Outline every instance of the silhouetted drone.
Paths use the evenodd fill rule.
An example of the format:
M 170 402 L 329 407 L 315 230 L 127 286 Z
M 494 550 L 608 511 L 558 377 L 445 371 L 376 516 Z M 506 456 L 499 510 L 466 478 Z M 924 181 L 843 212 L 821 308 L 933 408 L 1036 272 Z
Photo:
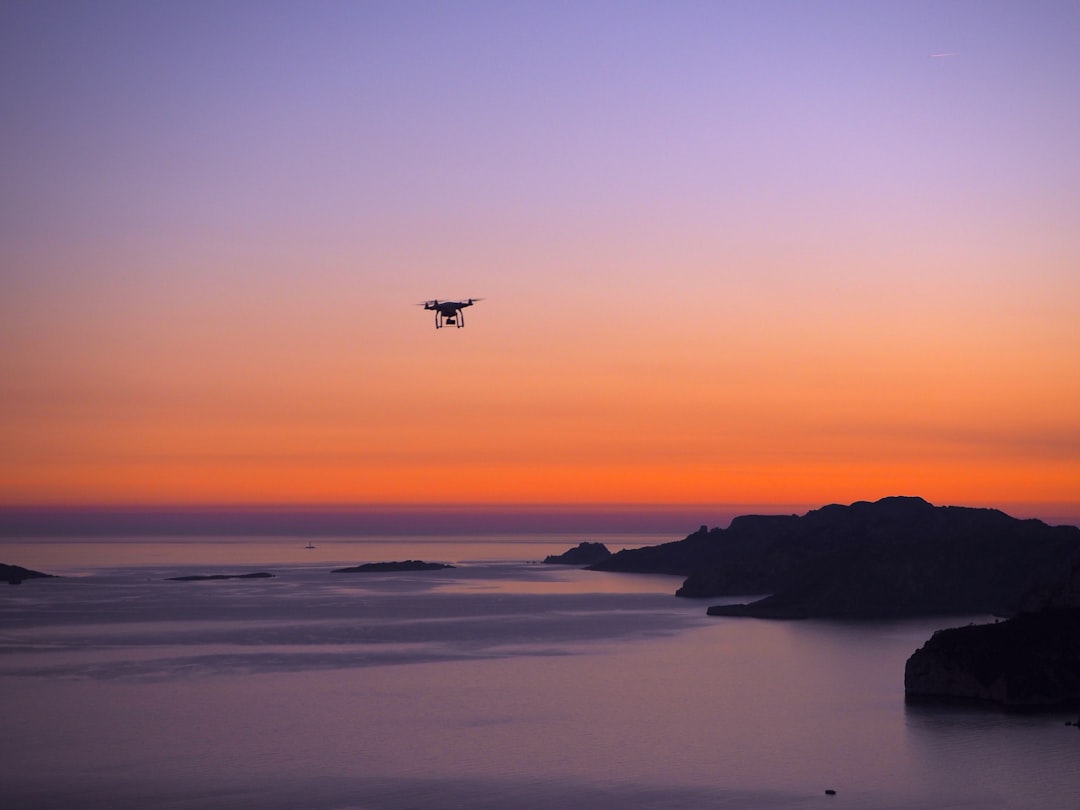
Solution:
M 435 324 L 437 329 L 442 328 L 444 324 L 460 328 L 464 326 L 462 309 L 482 300 L 470 298 L 465 301 L 446 301 L 432 300 L 423 303 L 425 310 L 435 310 Z

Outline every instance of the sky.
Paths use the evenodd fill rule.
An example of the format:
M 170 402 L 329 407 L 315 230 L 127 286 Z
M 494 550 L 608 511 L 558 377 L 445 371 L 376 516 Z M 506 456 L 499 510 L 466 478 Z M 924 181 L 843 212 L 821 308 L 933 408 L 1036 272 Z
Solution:
M 0 506 L 142 504 L 742 504 L 781 508 L 916 494 L 935 503 L 998 507 L 1019 515 L 1080 523 L 1080 2 L 219 2 L 15 2 L 0 6 Z M 436 330 L 425 299 L 484 298 L 465 313 L 466 328 Z

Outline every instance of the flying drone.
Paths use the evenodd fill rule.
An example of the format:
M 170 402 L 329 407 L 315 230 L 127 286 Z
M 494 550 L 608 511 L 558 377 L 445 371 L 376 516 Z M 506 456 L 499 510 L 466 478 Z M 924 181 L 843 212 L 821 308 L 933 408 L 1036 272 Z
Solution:
M 435 325 L 437 329 L 447 325 L 459 328 L 464 327 L 464 322 L 462 310 L 466 307 L 471 306 L 476 302 L 483 300 L 470 298 L 465 301 L 447 301 L 431 300 L 423 303 L 424 309 L 435 311 Z

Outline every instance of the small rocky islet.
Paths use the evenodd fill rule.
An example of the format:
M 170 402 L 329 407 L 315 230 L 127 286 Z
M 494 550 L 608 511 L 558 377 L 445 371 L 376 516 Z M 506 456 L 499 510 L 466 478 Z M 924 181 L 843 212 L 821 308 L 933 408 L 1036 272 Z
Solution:
M 206 581 L 233 580 L 238 579 L 262 579 L 275 577 L 275 575 L 268 572 L 252 572 L 254 573 L 236 574 L 212 574 L 186 575 L 166 578 L 166 581 L 176 581 L 183 582 Z
M 551 564 L 581 566 L 591 566 L 611 557 L 612 553 L 603 543 L 585 541 L 559 555 L 549 555 L 542 561 L 546 564 Z
M 334 569 L 330 573 L 369 573 L 411 571 L 430 571 L 454 568 L 451 564 L 426 562 L 419 560 L 406 560 L 402 561 L 378 562 L 366 563 L 355 566 Z
M 420 560 L 406 560 L 404 561 L 372 562 L 344 568 L 333 569 L 330 573 L 402 572 L 400 571 L 431 571 L 455 567 L 449 564 L 424 562 Z M 167 581 L 205 581 L 272 578 L 277 575 L 267 572 L 253 572 L 255 573 L 236 574 L 185 575 L 167 578 Z

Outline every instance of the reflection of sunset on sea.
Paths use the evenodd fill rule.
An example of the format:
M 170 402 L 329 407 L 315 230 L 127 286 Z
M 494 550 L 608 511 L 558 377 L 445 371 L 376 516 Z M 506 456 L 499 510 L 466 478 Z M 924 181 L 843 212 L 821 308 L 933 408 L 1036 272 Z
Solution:
M 1029 6 L 829 4 L 526 5 L 421 4 L 75 6 L 41 3 L 5 9 L 0 27 L 3 195 L 0 250 L 0 504 L 821 504 L 904 494 L 1073 522 L 1080 520 L 1080 311 L 1079 12 L 1067 4 Z M 483 297 L 463 329 L 434 330 L 426 299 Z

